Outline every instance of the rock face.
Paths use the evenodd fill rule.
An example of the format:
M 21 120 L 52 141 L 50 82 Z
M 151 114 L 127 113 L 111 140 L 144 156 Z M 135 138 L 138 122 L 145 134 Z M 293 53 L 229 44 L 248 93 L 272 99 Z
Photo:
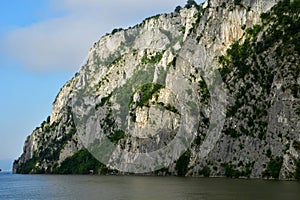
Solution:
M 177 12 L 159 15 L 146 19 L 140 24 L 125 30 L 116 30 L 102 37 L 90 50 L 87 62 L 75 76 L 64 85 L 54 101 L 51 116 L 27 138 L 22 156 L 14 163 L 14 173 L 63 173 L 73 173 L 62 169 L 81 149 L 85 148 L 110 169 L 138 173 L 152 172 L 160 175 L 215 176 L 292 179 L 297 178 L 300 170 L 300 124 L 299 91 L 300 93 L 299 60 L 299 0 L 290 1 L 269 0 L 265 1 L 253 0 L 208 0 L 198 7 L 184 8 Z M 103 137 L 111 143 L 104 153 L 94 150 L 107 143 L 102 141 L 98 146 L 93 145 Z M 183 132 L 187 144 L 178 142 Z M 100 170 L 99 173 L 112 173 L 107 170 Z M 104 169 L 103 165 L 98 165 L 93 168 Z

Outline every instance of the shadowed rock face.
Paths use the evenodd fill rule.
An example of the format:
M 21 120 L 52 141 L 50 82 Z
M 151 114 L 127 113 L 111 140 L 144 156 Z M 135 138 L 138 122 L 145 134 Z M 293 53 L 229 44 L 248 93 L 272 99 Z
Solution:
M 180 12 L 159 15 L 146 19 L 140 24 L 128 29 L 115 31 L 102 37 L 90 50 L 86 63 L 76 75 L 62 87 L 53 104 L 53 110 L 49 119 L 41 124 L 26 140 L 23 154 L 14 164 L 14 173 L 58 173 L 62 164 L 82 148 L 86 148 L 95 157 L 110 168 L 122 171 L 141 173 L 153 171 L 161 175 L 167 174 L 197 176 L 201 175 L 257 178 L 268 177 L 287 179 L 295 178 L 300 148 L 299 123 L 299 50 L 296 43 L 299 33 L 292 28 L 299 22 L 299 10 L 288 8 L 291 2 L 272 0 L 265 1 L 253 0 L 232 1 L 228 0 L 208 0 L 198 8 L 181 9 Z M 104 136 L 112 145 L 108 145 L 105 153 L 94 150 L 107 143 L 106 141 L 95 147 L 95 141 L 100 141 Z M 173 143 L 183 138 L 185 142 Z M 107 170 L 100 173 L 111 173 Z M 267 13 L 261 18 L 262 13 Z M 280 19 L 285 17 L 286 21 Z

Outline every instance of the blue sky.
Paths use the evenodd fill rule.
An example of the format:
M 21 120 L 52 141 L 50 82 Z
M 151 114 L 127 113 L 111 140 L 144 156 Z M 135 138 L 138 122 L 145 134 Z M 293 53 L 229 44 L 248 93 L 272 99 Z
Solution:
M 0 8 L 0 83 L 1 90 L 0 103 L 0 169 L 9 170 L 11 161 L 19 157 L 22 152 L 23 145 L 26 138 L 51 112 L 52 103 L 59 90 L 79 69 L 93 43 L 106 33 L 117 27 L 125 28 L 137 24 L 145 18 L 155 14 L 173 11 L 177 5 L 184 6 L 186 0 L 125 0 L 113 0 L 107 1 L 95 0 L 2 0 Z

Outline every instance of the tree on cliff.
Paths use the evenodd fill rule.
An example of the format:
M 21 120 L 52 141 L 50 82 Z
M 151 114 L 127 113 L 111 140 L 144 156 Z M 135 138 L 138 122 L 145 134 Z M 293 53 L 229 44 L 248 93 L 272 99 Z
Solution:
M 185 8 L 190 8 L 194 5 L 197 9 L 199 7 L 197 3 L 193 0 L 187 0 L 187 4 L 186 2 Z

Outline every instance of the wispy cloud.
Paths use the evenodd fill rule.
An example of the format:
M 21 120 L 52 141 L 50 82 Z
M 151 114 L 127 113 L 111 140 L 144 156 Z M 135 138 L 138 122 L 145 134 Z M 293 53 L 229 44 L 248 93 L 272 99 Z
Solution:
M 59 11 L 64 13 L 63 17 L 54 18 L 39 22 L 26 27 L 16 29 L 6 35 L 1 41 L 0 50 L 5 52 L 8 56 L 17 60 L 30 69 L 42 71 L 62 69 L 74 71 L 79 68 L 81 63 L 87 54 L 89 48 L 104 34 L 110 31 L 115 27 L 127 27 L 135 24 L 139 22 L 144 18 L 154 14 L 173 10 L 176 6 L 185 4 L 186 0 L 125 0 L 110 0 L 106 1 L 96 0 L 52 0 L 49 10 L 55 12 Z

